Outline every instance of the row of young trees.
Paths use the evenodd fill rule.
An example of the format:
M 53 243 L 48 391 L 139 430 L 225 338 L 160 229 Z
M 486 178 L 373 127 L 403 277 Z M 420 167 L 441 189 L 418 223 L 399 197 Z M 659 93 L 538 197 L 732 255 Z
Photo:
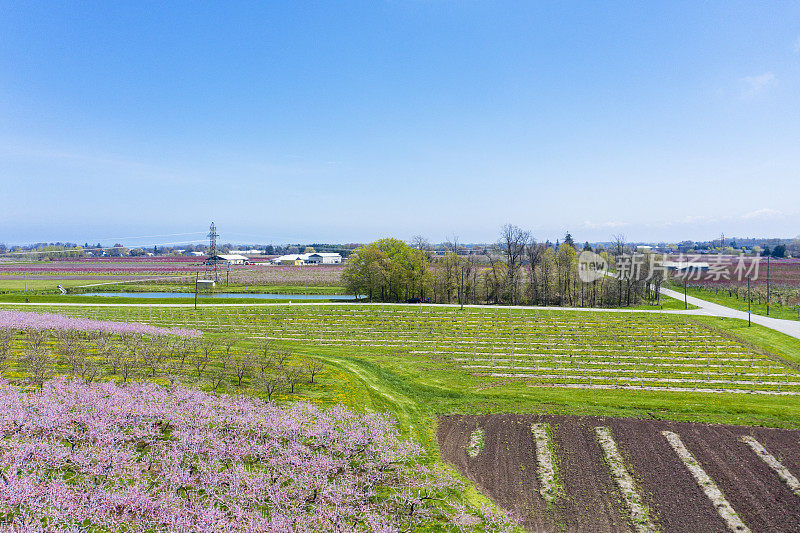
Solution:
M 268 341 L 258 350 L 241 350 L 232 339 L 219 341 L 209 338 L 198 339 L 167 336 L 150 336 L 138 333 L 117 335 L 105 332 L 69 330 L 24 330 L 18 333 L 13 329 L 0 328 L 0 368 L 11 362 L 15 337 L 19 337 L 17 365 L 26 371 L 29 384 L 39 386 L 55 374 L 64 374 L 90 382 L 102 378 L 110 378 L 124 384 L 137 379 L 168 381 L 171 386 L 179 382 L 205 381 L 215 391 L 225 384 L 241 387 L 248 385 L 258 388 L 270 399 L 277 392 L 285 388 L 287 392 L 294 393 L 297 386 L 306 381 L 312 383 L 325 367 L 316 359 L 297 359 L 287 350 Z
M 388 302 L 407 301 L 427 301 L 441 303 L 579 306 L 586 307 L 630 306 L 645 302 L 656 303 L 662 278 L 660 273 L 650 271 L 653 263 L 646 256 L 637 262 L 637 268 L 618 277 L 604 277 L 592 282 L 582 282 L 578 275 L 578 254 L 584 250 L 592 250 L 587 243 L 580 251 L 568 233 L 563 243 L 538 243 L 529 232 L 513 225 L 505 225 L 496 245 L 480 254 L 465 253 L 456 238 L 446 244 L 447 252 L 443 255 L 435 255 L 425 239 L 415 238 L 411 245 L 397 239 L 383 239 L 359 248 L 348 260 L 342 277 L 350 293 L 365 296 L 374 301 Z M 598 250 L 600 256 L 614 269 L 623 270 L 622 262 L 630 250 L 622 236 L 616 236 L 611 250 Z

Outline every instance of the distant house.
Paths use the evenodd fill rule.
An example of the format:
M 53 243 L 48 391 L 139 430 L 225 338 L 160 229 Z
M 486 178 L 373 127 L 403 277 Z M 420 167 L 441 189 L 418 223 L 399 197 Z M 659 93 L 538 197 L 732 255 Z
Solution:
M 256 249 L 250 249 L 246 250 L 231 250 L 230 253 L 233 254 L 244 255 L 248 256 L 257 255 L 264 255 L 264 250 Z
M 190 252 L 191 257 L 192 256 L 199 257 L 206 255 L 204 252 L 194 251 Z
M 342 262 L 342 256 L 338 253 L 305 253 L 303 254 L 290 254 L 277 257 L 272 260 L 273 264 L 289 265 L 322 264 L 338 264 Z
M 241 255 L 229 254 L 221 254 L 211 257 L 206 260 L 206 264 L 240 265 L 248 264 L 249 260 L 247 257 Z
M 338 253 L 311 253 L 307 258 L 306 262 L 310 264 L 338 264 L 342 262 L 342 256 Z
M 306 264 L 310 254 L 289 254 L 280 256 L 272 260 L 273 263 L 283 265 L 302 265 Z
M 704 272 L 709 270 L 710 266 L 708 262 L 699 262 L 691 261 L 687 262 L 665 261 L 663 264 L 664 267 L 673 272 L 698 271 Z

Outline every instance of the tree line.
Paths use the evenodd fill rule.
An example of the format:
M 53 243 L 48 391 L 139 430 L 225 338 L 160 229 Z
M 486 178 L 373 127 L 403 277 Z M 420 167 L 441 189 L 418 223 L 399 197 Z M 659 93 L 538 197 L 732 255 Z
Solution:
M 344 283 L 351 294 L 366 296 L 370 301 L 389 302 L 416 301 L 457 304 L 536 305 L 582 307 L 625 307 L 646 303 L 657 303 L 662 274 L 652 269 L 653 262 L 649 256 L 640 257 L 635 270 L 625 269 L 627 273 L 618 277 L 608 276 L 589 282 L 582 282 L 578 275 L 578 255 L 585 250 L 595 252 L 607 262 L 612 270 L 622 271 L 625 258 L 630 257 L 631 249 L 625 242 L 624 236 L 615 236 L 611 248 L 594 250 L 586 243 L 581 249 L 568 232 L 563 243 L 537 242 L 528 231 L 511 224 L 503 226 L 497 243 L 482 250 L 481 254 L 467 253 L 455 238 L 446 243 L 446 253 L 437 255 L 425 239 L 416 236 L 410 244 L 395 238 L 382 239 L 358 248 L 347 261 L 343 274 Z

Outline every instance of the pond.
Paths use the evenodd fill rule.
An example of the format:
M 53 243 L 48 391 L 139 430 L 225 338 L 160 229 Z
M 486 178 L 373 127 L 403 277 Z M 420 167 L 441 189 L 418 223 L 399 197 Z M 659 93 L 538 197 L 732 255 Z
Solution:
M 278 294 L 256 293 L 198 293 L 198 298 L 212 298 L 216 299 L 235 298 L 269 299 L 292 300 L 354 300 L 358 298 L 351 295 L 323 295 L 301 294 Z M 118 297 L 137 298 L 194 298 L 194 293 L 162 292 L 95 292 L 91 293 L 80 293 L 81 296 Z

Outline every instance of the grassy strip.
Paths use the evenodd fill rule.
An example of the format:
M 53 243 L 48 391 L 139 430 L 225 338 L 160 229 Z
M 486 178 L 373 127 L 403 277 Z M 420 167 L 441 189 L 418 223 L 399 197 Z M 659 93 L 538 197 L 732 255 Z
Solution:
M 727 333 L 749 347 L 761 348 L 761 352 L 765 351 L 795 365 L 800 365 L 800 340 L 758 324 L 751 324 L 749 327 L 747 322 L 743 320 L 702 316 L 690 316 L 689 320 L 703 324 L 713 329 Z
M 232 284 L 226 286 L 223 279 L 212 292 L 223 293 L 256 293 L 271 294 L 338 295 L 347 294 L 345 287 L 332 286 L 284 285 L 238 285 Z M 112 285 L 107 285 L 82 289 L 86 292 L 161 292 L 194 293 L 193 280 L 191 285 L 162 284 L 156 283 L 132 283 Z
M 748 310 L 748 303 L 746 299 L 739 299 L 733 296 L 729 296 L 726 291 L 720 290 L 719 291 L 691 286 L 687 288 L 687 294 L 707 301 L 745 312 Z M 774 302 L 770 306 L 770 310 L 769 317 L 790 320 L 800 320 L 800 306 L 783 306 Z M 755 300 L 751 302 L 751 311 L 753 314 L 766 316 L 767 307 L 765 303 L 760 303 Z M 684 289 L 682 285 L 672 284 L 669 288 L 678 291 L 683 292 Z
M 605 459 L 612 473 L 616 483 L 626 503 L 630 513 L 630 517 L 635 529 L 639 533 L 646 533 L 658 531 L 651 519 L 651 513 L 638 491 L 633 478 L 612 436 L 611 429 L 603 425 L 595 428 L 599 443 L 603 450 Z
M 662 431 L 662 433 L 695 479 L 698 484 L 714 506 L 731 531 L 742 533 L 749 533 L 750 531 L 732 507 L 722 492 L 713 480 L 708 475 L 694 456 L 690 453 L 676 433 L 668 431 Z

